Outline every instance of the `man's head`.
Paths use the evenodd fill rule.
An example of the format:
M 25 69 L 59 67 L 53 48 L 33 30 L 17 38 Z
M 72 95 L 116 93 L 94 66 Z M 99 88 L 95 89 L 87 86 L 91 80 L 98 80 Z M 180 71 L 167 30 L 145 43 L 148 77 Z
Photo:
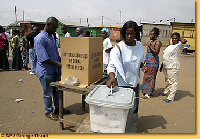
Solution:
M 40 32 L 39 28 L 36 26 L 33 28 L 33 32 L 35 32 L 37 34 L 41 33 Z
M 3 32 L 3 28 L 0 24 L 0 33 L 2 33 Z
M 31 25 L 31 30 L 34 30 L 32 29 L 36 26 L 35 25 Z
M 78 27 L 76 30 L 76 34 L 79 35 L 83 34 L 82 33 L 82 28 Z
M 90 37 L 90 32 L 88 31 L 84 31 L 83 36 L 84 37 Z
M 19 34 L 19 30 L 14 29 L 12 32 L 12 35 L 18 35 Z
M 65 34 L 67 33 L 67 26 L 65 25 L 63 25 L 61 29 L 62 33 Z
M 25 30 L 24 32 L 24 30 L 20 30 L 20 36 L 23 37 L 24 35 Z
M 55 33 L 57 28 L 58 28 L 58 20 L 54 17 L 50 17 L 46 20 L 45 31 L 50 34 L 51 34 Z

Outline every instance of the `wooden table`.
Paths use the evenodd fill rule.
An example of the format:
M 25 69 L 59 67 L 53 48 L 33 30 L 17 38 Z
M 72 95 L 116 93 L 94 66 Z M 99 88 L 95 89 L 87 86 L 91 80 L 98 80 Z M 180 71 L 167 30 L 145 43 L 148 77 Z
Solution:
M 103 78 L 94 83 L 90 85 L 85 87 L 86 88 L 82 88 L 75 86 L 64 84 L 62 84 L 58 82 L 54 82 L 50 83 L 50 85 L 56 87 L 59 92 L 59 115 L 60 127 L 62 131 L 64 128 L 63 110 L 64 106 L 63 105 L 63 91 L 70 91 L 70 92 L 82 94 L 82 109 L 85 110 L 85 98 L 87 94 L 97 86 L 95 85 L 100 85 L 105 84 L 108 78 L 108 76 L 103 76 Z M 66 121 L 72 123 L 74 124 L 74 122 L 70 121 Z

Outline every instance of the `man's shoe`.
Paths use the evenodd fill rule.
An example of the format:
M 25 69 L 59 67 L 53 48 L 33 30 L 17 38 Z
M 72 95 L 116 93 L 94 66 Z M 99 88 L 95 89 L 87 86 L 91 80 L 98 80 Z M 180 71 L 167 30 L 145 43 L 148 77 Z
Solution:
M 51 119 L 52 120 L 58 121 L 59 117 L 53 113 L 47 114 L 45 112 L 45 115 L 46 117 Z
M 36 73 L 30 72 L 30 75 L 34 75 Z

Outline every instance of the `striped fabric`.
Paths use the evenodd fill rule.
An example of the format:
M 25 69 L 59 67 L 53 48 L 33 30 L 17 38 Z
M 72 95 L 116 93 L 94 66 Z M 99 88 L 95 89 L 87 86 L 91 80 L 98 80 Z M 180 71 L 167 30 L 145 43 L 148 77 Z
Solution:
M 144 95 L 147 94 L 150 96 L 153 93 L 155 86 L 156 77 L 159 66 L 159 57 L 158 55 L 154 55 L 151 51 L 149 47 L 147 47 L 146 59 L 145 60 L 146 66 L 148 70 L 144 73 L 143 81 L 142 92 Z M 151 46 L 155 47 L 155 43 L 159 40 L 157 40 L 153 42 L 152 41 Z

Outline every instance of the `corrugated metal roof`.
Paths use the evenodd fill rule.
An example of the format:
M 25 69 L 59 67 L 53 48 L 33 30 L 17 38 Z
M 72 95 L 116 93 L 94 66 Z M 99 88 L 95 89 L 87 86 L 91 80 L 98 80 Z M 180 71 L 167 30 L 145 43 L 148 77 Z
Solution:
M 42 22 L 32 21 L 17 21 L 8 25 L 9 26 L 20 26 L 20 23 L 30 23 L 35 24 L 33 23 L 38 24 L 46 24 L 46 22 Z M 82 25 L 76 22 L 63 20 L 62 19 L 58 19 L 60 23 L 61 22 L 63 24 L 67 25 L 78 26 L 82 26 Z
M 21 23 L 31 23 L 34 24 L 32 23 L 41 24 L 47 24 L 45 22 L 41 22 L 33 21 L 17 21 L 8 25 L 9 26 L 20 26 Z
M 98 26 L 96 27 L 100 27 L 113 28 L 123 28 L 120 26 L 113 26 L 105 25 L 101 25 L 103 26 Z
M 143 23 L 139 23 L 143 25 L 143 24 L 156 25 L 170 25 L 170 23 L 168 21 L 167 23 L 161 22 L 157 22 L 151 23 L 147 22 L 141 22 Z
M 82 26 L 82 25 L 78 23 L 73 21 L 69 21 L 60 19 L 58 19 L 60 22 L 66 25 L 71 25 L 78 26 Z
M 188 23 L 176 22 L 170 22 L 172 26 L 173 25 L 192 25 L 192 26 L 196 24 L 194 23 Z

